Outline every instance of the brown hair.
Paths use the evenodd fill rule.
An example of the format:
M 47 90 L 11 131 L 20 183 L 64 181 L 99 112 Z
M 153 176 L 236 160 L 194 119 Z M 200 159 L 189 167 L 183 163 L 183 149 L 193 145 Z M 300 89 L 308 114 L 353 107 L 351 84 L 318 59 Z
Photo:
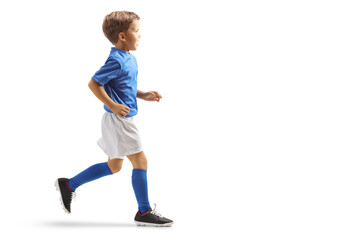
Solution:
M 118 35 L 121 31 L 122 32 L 126 33 L 128 30 L 132 22 L 136 20 L 140 20 L 139 16 L 133 12 L 123 11 L 115 11 L 105 16 L 102 27 L 103 31 L 105 35 L 111 43 L 115 45 L 118 41 Z

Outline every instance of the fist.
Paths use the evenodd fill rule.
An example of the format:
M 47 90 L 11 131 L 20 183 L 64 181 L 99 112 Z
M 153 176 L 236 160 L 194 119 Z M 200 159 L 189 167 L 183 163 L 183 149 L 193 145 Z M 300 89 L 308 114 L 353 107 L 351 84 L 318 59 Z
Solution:
M 111 111 L 120 117 L 124 117 L 129 113 L 130 109 L 127 107 L 121 104 L 117 104 L 109 110 L 111 110 Z

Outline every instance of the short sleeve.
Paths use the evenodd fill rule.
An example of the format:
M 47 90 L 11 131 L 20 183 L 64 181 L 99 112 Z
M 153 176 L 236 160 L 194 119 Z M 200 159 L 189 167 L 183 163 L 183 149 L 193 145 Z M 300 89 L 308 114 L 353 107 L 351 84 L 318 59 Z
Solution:
M 115 59 L 109 58 L 101 68 L 96 72 L 92 78 L 94 80 L 100 84 L 102 86 L 106 84 L 112 79 L 116 78 L 117 75 L 118 77 L 119 72 L 121 69 L 120 65 Z

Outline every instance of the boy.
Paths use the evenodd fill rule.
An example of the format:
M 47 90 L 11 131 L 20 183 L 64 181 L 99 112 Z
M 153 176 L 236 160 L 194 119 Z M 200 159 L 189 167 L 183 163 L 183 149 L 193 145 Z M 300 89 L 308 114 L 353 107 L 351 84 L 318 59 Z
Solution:
M 149 101 L 155 101 L 159 102 L 162 97 L 157 91 L 143 92 L 137 89 L 137 75 L 138 71 L 136 58 L 129 52 L 136 50 L 140 36 L 139 31 L 139 16 L 133 12 L 121 11 L 109 13 L 104 19 L 103 26 L 103 33 L 115 47 L 112 47 L 110 54 L 104 66 L 98 70 L 89 82 L 89 87 L 94 94 L 104 105 L 105 112 L 102 121 L 102 138 L 99 139 L 98 144 L 108 156 L 108 161 L 96 164 L 88 168 L 71 179 L 61 178 L 57 179 L 55 184 L 61 195 L 61 198 L 64 209 L 67 213 L 71 212 L 70 206 L 73 194 L 78 187 L 83 184 L 99 178 L 119 172 L 122 166 L 123 160 L 126 156 L 131 162 L 133 166 L 132 183 L 138 204 L 139 210 L 135 217 L 135 223 L 139 225 L 162 226 L 171 226 L 173 221 L 161 216 L 156 210 L 152 210 L 149 204 L 147 184 L 147 159 L 144 153 L 139 134 L 134 121 L 134 117 L 137 113 L 137 98 Z

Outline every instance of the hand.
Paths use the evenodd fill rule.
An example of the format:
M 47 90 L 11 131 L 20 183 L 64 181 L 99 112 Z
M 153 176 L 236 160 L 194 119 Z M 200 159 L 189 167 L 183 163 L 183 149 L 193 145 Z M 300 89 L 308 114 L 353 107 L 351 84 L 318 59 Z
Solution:
M 155 101 L 159 102 L 162 97 L 161 94 L 156 91 L 148 91 L 150 92 L 145 92 L 142 98 L 143 100 L 150 101 Z
M 122 118 L 123 117 L 124 117 L 129 113 L 130 109 L 127 107 L 121 104 L 117 104 L 113 106 L 110 110 L 117 115 Z

